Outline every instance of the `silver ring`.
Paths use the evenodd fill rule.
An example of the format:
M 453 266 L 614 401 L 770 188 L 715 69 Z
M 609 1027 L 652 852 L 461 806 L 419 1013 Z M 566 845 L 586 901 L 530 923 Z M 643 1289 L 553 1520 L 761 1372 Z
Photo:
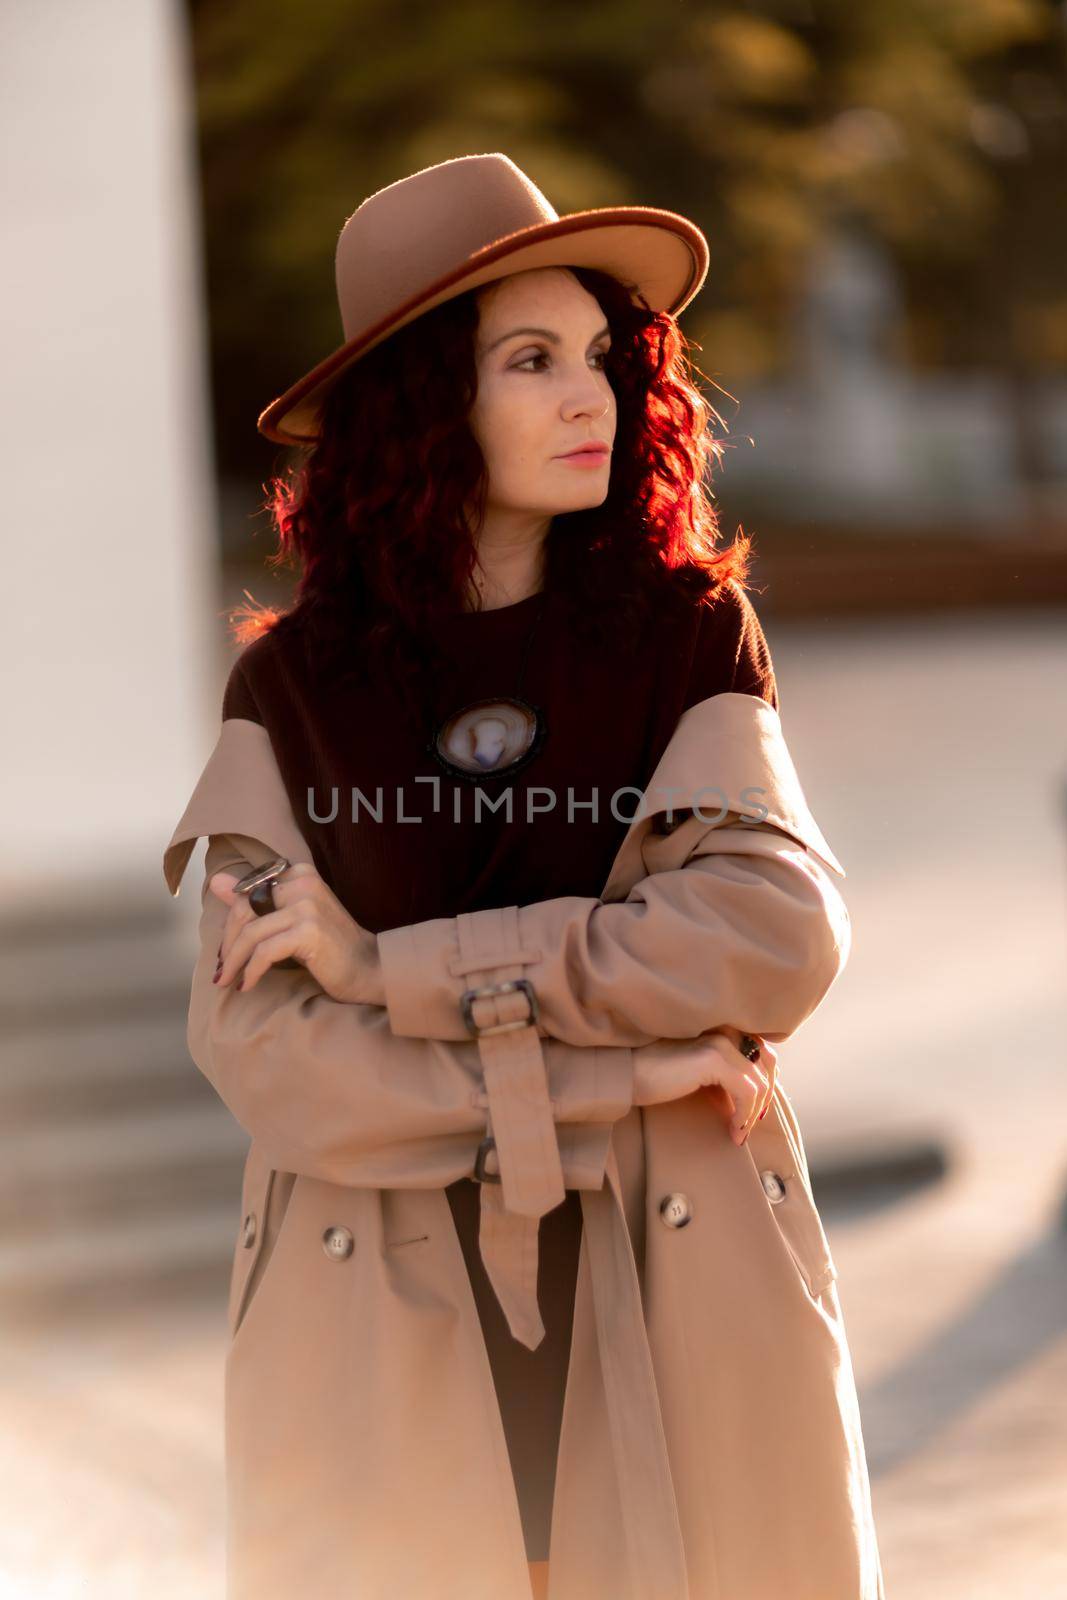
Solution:
M 273 885 L 292 864 L 286 857 L 278 857 L 273 861 L 246 874 L 234 887 L 234 892 L 244 894 L 247 898 L 253 912 L 258 916 L 264 916 L 277 909 L 274 902 Z M 303 967 L 303 963 L 295 957 L 287 957 L 271 964 L 277 968 L 298 969 Z
M 234 887 L 234 893 L 240 893 L 246 896 L 253 911 L 260 916 L 268 914 L 276 909 L 273 894 L 273 885 L 292 864 L 286 857 L 278 857 L 273 861 L 246 874 Z

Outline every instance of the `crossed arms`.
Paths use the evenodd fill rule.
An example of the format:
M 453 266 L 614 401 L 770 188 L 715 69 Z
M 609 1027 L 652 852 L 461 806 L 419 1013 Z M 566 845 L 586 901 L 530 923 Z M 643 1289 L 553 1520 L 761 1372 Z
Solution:
M 553 1113 L 557 1123 L 606 1123 L 624 1116 L 634 1102 L 634 1066 L 644 1048 L 662 1062 L 672 1040 L 681 1052 L 701 1034 L 728 1025 L 777 1041 L 787 1038 L 817 1007 L 847 959 L 851 938 L 845 905 L 822 865 L 797 841 L 775 827 L 742 823 L 727 817 L 722 824 L 688 820 L 684 865 L 644 876 L 622 902 L 567 895 L 518 908 L 523 970 L 535 989 Z M 277 1167 L 336 1182 L 369 1183 L 433 1140 L 458 1151 L 487 1130 L 478 1042 L 468 1032 L 459 1003 L 468 981 L 448 970 L 458 951 L 455 918 L 434 919 L 378 935 L 386 1005 L 346 1004 L 326 995 L 308 972 L 274 969 L 245 994 L 211 982 L 228 907 L 206 888 L 214 872 L 260 864 L 276 853 L 258 840 L 235 834 L 211 834 L 205 863 L 198 958 L 193 977 L 187 1037 L 190 1055 L 243 1128 L 267 1147 Z M 422 1169 L 420 1187 L 434 1183 L 433 1173 Z

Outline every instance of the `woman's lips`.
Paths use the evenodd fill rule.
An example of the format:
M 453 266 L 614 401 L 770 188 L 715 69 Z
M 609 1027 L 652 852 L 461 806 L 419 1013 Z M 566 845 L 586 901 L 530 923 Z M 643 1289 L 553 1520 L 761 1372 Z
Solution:
M 610 458 L 610 450 L 606 447 L 598 447 L 577 451 L 557 458 L 568 464 L 590 468 L 600 466 L 608 462 Z

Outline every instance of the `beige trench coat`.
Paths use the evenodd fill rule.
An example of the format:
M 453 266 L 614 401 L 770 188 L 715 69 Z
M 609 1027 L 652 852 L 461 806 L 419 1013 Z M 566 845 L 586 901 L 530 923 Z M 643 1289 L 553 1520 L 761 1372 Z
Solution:
M 829 874 L 845 875 L 810 814 L 775 711 L 761 698 L 726 692 L 687 709 L 636 806 L 602 893 L 444 918 L 378 935 L 385 1005 L 346 1005 L 326 996 L 308 972 L 274 969 L 247 994 L 211 984 L 226 908 L 205 886 L 212 872 L 281 855 L 310 860 L 263 727 L 228 719 L 164 854 L 165 881 L 175 895 L 197 837 L 209 838 L 187 1040 L 193 1058 L 250 1137 L 231 1280 L 225 1383 L 228 1600 L 528 1600 L 531 1592 L 518 1505 L 484 1337 L 444 1187 L 482 1162 L 480 1252 L 515 1337 L 537 1346 L 537 1219 L 572 1187 L 581 1191 L 583 1232 L 550 1545 L 550 1600 L 885 1600 L 855 1386 L 829 1245 L 813 1200 L 801 1131 L 779 1075 L 771 1108 L 740 1148 L 730 1139 L 722 1090 L 694 1088 L 657 1104 L 634 1104 L 634 1082 L 701 1083 L 692 1067 L 709 1031 L 727 1024 L 778 1042 L 790 1037 L 822 1000 L 849 955 L 849 915 Z M 532 985 L 538 1016 L 522 988 L 467 999 L 465 992 L 524 978 Z

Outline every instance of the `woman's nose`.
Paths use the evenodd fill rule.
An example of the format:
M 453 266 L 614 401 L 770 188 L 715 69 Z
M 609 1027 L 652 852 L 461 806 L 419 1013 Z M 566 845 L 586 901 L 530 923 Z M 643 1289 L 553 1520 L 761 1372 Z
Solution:
M 568 409 L 568 414 L 586 414 L 597 417 L 603 416 L 610 410 L 614 396 L 605 393 L 591 373 L 588 379 L 573 389 Z

